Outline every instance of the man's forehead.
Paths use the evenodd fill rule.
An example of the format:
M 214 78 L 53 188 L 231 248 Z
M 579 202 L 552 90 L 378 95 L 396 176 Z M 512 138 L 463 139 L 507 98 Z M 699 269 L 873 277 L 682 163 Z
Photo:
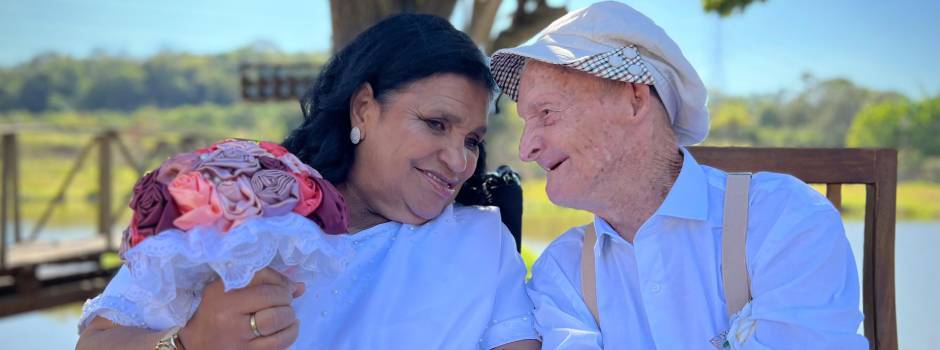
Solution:
M 573 89 L 580 89 L 592 84 L 596 84 L 598 80 L 604 80 L 571 68 L 528 59 L 523 68 L 520 81 L 520 99 L 523 90 L 536 91 L 567 91 Z

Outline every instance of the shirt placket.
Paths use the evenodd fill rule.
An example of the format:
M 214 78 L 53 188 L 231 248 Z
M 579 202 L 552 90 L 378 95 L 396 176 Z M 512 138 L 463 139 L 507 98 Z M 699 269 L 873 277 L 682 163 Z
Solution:
M 676 302 L 673 300 L 669 300 L 667 290 L 670 286 L 667 281 L 663 258 L 662 244 L 656 233 L 656 225 L 648 225 L 640 230 L 644 231 L 636 233 L 639 239 L 635 241 L 637 268 L 641 294 L 647 321 L 654 339 L 668 339 L 669 335 L 667 331 L 670 322 L 665 316 L 671 314 Z M 657 348 L 665 345 L 657 343 Z

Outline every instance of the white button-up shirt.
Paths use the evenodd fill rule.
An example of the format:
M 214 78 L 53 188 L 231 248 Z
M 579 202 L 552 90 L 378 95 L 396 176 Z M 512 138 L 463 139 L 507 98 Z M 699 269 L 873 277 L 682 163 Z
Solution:
M 699 163 L 683 148 L 684 160 L 679 176 L 661 206 L 639 229 L 632 244 L 626 241 L 603 219 L 595 217 L 594 226 L 599 238 L 594 246 L 600 330 L 583 300 L 580 282 L 580 263 L 583 228 L 572 228 L 550 244 L 535 264 L 527 290 L 534 303 L 537 326 L 546 349 L 715 349 L 710 340 L 730 328 L 728 339 L 732 348 L 755 349 L 868 349 L 867 341 L 857 330 L 863 317 L 859 309 L 859 285 L 855 263 L 839 213 L 822 195 L 792 176 L 773 173 L 754 173 L 750 186 L 748 230 L 746 253 L 753 300 L 730 320 L 727 315 L 721 276 L 722 221 L 726 173 Z

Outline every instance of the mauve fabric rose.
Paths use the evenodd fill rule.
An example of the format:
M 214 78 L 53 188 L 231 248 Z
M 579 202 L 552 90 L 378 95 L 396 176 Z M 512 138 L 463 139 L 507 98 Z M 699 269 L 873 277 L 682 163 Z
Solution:
M 180 214 L 165 185 L 156 180 L 159 171 L 159 170 L 149 172 L 136 183 L 133 189 L 133 194 L 129 207 L 134 210 L 132 221 L 132 233 L 136 232 L 137 237 L 145 238 L 167 229 L 175 229 L 173 222 Z
M 207 173 L 211 176 L 216 178 L 220 181 L 225 181 L 232 180 L 241 175 L 250 176 L 261 168 L 257 158 L 246 151 L 242 149 L 221 147 L 213 152 L 200 155 L 198 160 L 194 166 L 195 170 Z
M 288 172 L 292 172 L 284 163 L 279 160 L 275 158 L 266 156 L 258 157 L 258 158 L 261 169 L 270 170 L 278 170 Z
M 306 174 L 318 178 L 322 178 L 321 174 L 313 168 L 299 160 L 297 157 L 290 153 L 287 153 L 277 158 L 281 161 L 289 168 L 291 172 L 299 174 Z
M 208 147 L 198 149 L 194 152 L 198 155 L 209 153 L 216 151 L 218 149 L 217 145 L 213 144 Z
M 244 140 L 230 140 L 223 143 L 218 143 L 218 149 L 237 150 L 242 151 L 254 157 L 268 156 L 272 156 L 272 154 L 260 147 L 258 143 L 254 141 Z
M 316 182 L 322 194 L 323 199 L 319 207 L 307 217 L 315 222 L 328 234 L 348 233 L 348 209 L 342 196 L 336 188 L 330 183 L 324 179 L 313 177 L 312 179 Z
M 284 147 L 278 144 L 273 143 L 265 141 L 260 141 L 258 144 L 261 148 L 269 152 L 275 157 L 280 157 L 285 154 L 289 153 Z
M 251 185 L 255 195 L 262 202 L 263 214 L 266 217 L 283 215 L 292 211 L 297 204 L 300 198 L 298 184 L 295 178 L 288 172 L 277 170 L 260 170 L 253 175 L 251 179 Z
M 182 215 L 174 220 L 174 224 L 181 229 L 188 230 L 199 225 L 214 225 L 222 215 L 222 210 L 213 184 L 204 178 L 200 172 L 192 171 L 178 176 L 169 184 L 168 189 Z
M 236 226 L 248 219 L 254 217 L 260 217 L 262 212 L 262 205 L 258 198 L 254 194 L 249 178 L 243 176 L 239 176 L 231 180 L 220 181 L 216 186 L 219 202 L 221 204 L 223 216 L 226 222 L 222 224 L 223 231 L 228 231 L 231 227 Z
M 179 174 L 191 172 L 198 159 L 198 154 L 192 153 L 184 153 L 175 156 L 169 159 L 162 164 L 158 170 L 157 180 L 164 185 L 169 185 Z
M 311 176 L 304 174 L 292 174 L 298 183 L 300 199 L 293 211 L 303 216 L 307 216 L 319 207 L 323 199 L 322 192 L 316 182 Z

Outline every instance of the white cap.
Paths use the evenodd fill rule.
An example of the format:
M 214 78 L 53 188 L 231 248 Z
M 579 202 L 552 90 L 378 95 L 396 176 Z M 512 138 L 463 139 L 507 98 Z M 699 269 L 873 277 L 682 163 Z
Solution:
M 701 79 L 673 40 L 653 21 L 626 4 L 610 1 L 606 1 L 573 11 L 553 22 L 526 44 L 511 48 L 498 50 L 492 56 L 491 66 L 494 77 L 502 92 L 517 101 L 520 75 L 527 59 L 574 68 L 602 78 L 626 82 L 653 85 L 667 110 L 674 131 L 681 145 L 699 144 L 708 135 L 709 115 L 706 105 L 707 92 Z

